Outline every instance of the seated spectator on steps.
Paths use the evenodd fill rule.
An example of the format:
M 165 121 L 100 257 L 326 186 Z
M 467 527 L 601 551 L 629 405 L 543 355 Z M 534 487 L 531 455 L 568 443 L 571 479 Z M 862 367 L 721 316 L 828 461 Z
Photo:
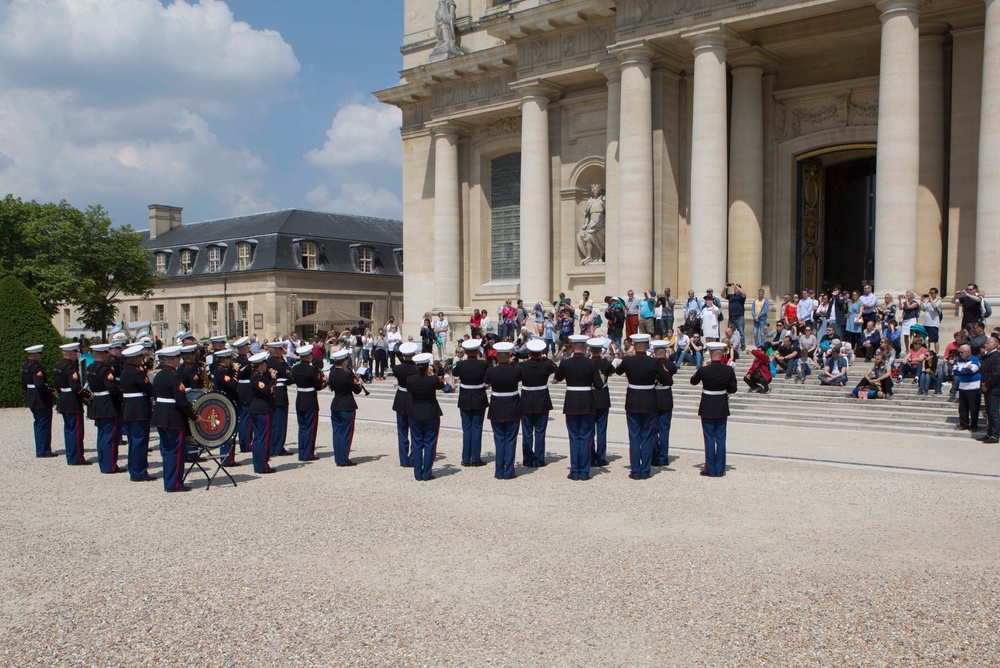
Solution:
M 730 352 L 727 356 L 733 361 L 738 361 L 739 357 L 739 351 L 742 346 L 742 341 L 738 329 L 730 322 L 725 331 L 725 339 L 727 339 L 730 348 Z
M 667 354 L 669 358 L 673 359 L 677 349 L 677 339 L 672 328 L 666 328 L 665 333 L 662 337 L 662 339 L 667 345 Z
M 773 358 L 777 371 L 785 373 L 786 378 L 791 378 L 796 366 L 799 355 L 798 345 L 797 341 L 793 341 L 792 336 L 782 337 L 780 342 L 774 350 Z
M 698 368 L 702 365 L 704 346 L 699 332 L 692 332 L 687 346 L 681 354 L 680 359 L 679 366 L 689 362 Z
M 915 336 L 913 343 L 911 343 L 909 349 L 902 359 L 899 374 L 900 380 L 912 377 L 917 383 L 917 377 L 920 373 L 922 368 L 923 362 L 927 355 L 928 351 L 923 345 L 922 339 Z
M 895 369 L 896 350 L 888 337 L 883 336 L 880 345 L 879 351 L 882 352 L 885 364 L 891 370 Z
M 883 332 L 883 338 L 888 338 L 894 349 L 897 357 L 901 354 L 902 334 L 895 319 L 889 319 Z
M 825 342 L 827 350 L 829 348 L 833 339 L 838 338 L 835 333 L 835 326 L 832 324 L 827 324 L 825 330 L 822 337 L 820 341 L 821 348 Z
M 772 349 L 776 349 L 781 342 L 783 338 L 790 337 L 792 332 L 787 328 L 784 320 L 778 320 L 776 324 L 775 330 L 773 330 L 767 334 L 767 339 L 770 343 Z
M 688 335 L 686 327 L 681 327 L 678 335 L 676 338 L 676 344 L 673 352 L 670 357 L 679 367 L 679 360 L 681 355 L 688 346 L 690 339 Z
M 873 367 L 868 371 L 853 391 L 853 395 L 860 399 L 891 398 L 893 385 L 891 375 L 891 368 L 887 364 L 884 354 L 880 351 L 874 357 Z
M 748 384 L 750 391 L 765 394 L 769 392 L 769 386 L 772 379 L 771 370 L 771 361 L 767 353 L 753 346 L 748 346 L 747 351 L 755 358 L 743 380 Z
M 818 374 L 821 385 L 838 386 L 842 386 L 846 384 L 848 367 L 847 361 L 841 357 L 839 347 L 833 347 L 830 352 L 823 371 Z
M 861 336 L 861 348 L 864 353 L 866 362 L 870 362 L 875 354 L 878 350 L 880 345 L 882 336 L 880 332 L 876 329 L 874 320 L 870 320 L 866 323 L 866 327 Z
M 815 356 L 818 349 L 817 337 L 813 334 L 812 326 L 808 324 L 803 324 L 802 328 L 802 332 L 798 340 L 800 353 L 797 371 L 800 377 L 796 379 L 802 383 L 808 374 L 810 363 L 815 364 Z
M 933 351 L 928 351 L 920 366 L 918 395 L 928 395 L 930 390 L 931 385 L 935 385 L 935 395 L 941 395 L 941 380 L 938 374 L 938 359 L 937 354 Z

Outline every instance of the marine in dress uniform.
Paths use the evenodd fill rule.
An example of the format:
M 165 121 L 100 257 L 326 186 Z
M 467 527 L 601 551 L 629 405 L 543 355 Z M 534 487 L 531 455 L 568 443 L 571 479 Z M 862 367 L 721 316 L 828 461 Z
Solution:
M 108 351 L 111 344 L 100 344 L 91 347 L 95 362 L 87 369 L 87 383 L 92 395 L 90 410 L 90 416 L 95 422 L 97 429 L 97 445 L 98 463 L 101 473 L 110 474 L 122 472 L 126 469 L 118 467 L 118 436 L 120 428 L 122 394 L 120 386 L 114 377 L 112 368 L 108 363 Z
M 228 349 L 218 349 L 213 352 L 213 366 L 210 376 L 214 390 L 221 393 L 239 410 L 239 386 L 235 371 L 232 366 L 233 351 Z M 219 454 L 223 457 L 223 463 L 227 466 L 237 466 L 241 465 L 236 461 L 236 444 L 237 436 L 235 432 L 229 441 L 221 445 Z
M 608 360 L 603 357 L 606 340 L 600 336 L 589 340 L 588 345 L 591 358 L 594 362 L 603 381 L 602 386 L 594 391 L 595 415 L 595 424 L 594 435 L 590 442 L 591 466 L 608 466 L 607 453 L 607 427 L 611 404 L 610 390 L 608 386 L 608 380 L 615 371 L 614 365 Z
M 494 343 L 493 349 L 497 354 L 497 365 L 487 370 L 485 381 L 491 390 L 491 397 L 488 416 L 493 428 L 495 448 L 495 478 L 500 479 L 511 479 L 516 477 L 515 468 L 517 438 L 521 419 L 524 415 L 523 404 L 519 391 L 523 376 L 523 372 L 519 365 L 511 365 L 511 359 L 514 349 L 514 344 L 507 342 Z
M 522 464 L 526 467 L 545 467 L 545 439 L 549 414 L 553 407 L 548 386 L 549 379 L 557 370 L 556 365 L 550 360 L 542 356 L 548 347 L 544 339 L 534 338 L 526 343 L 530 358 L 518 365 L 523 375 L 521 391 L 524 414 L 522 421 Z
M 251 383 L 252 368 L 249 362 L 250 347 L 249 342 L 249 337 L 241 337 L 233 342 L 232 346 L 236 351 L 233 364 L 238 383 L 238 421 L 237 430 L 240 452 L 250 452 L 252 440 L 252 423 L 249 406 L 253 398 Z
M 252 434 L 253 438 L 251 447 L 254 472 L 260 474 L 274 473 L 274 469 L 269 466 L 271 429 L 271 421 L 275 406 L 274 399 L 275 374 L 267 368 L 268 352 L 260 352 L 247 359 L 251 370 L 251 400 L 247 410 L 253 421 Z
M 319 414 L 318 392 L 325 388 L 326 384 L 323 372 L 312 364 L 312 344 L 298 347 L 295 352 L 301 360 L 291 369 L 291 377 L 297 388 L 296 399 L 296 408 L 298 427 L 298 461 L 312 461 L 318 459 L 315 453 L 315 448 Z
M 405 342 L 398 345 L 397 352 L 401 359 L 400 363 L 392 365 L 392 373 L 397 383 L 397 387 L 392 408 L 396 415 L 399 460 L 401 467 L 413 467 L 409 431 L 409 407 L 410 401 L 407 386 L 407 379 L 417 373 L 416 365 L 412 362 L 413 356 L 419 351 L 419 346 L 412 342 Z
M 54 383 L 58 392 L 56 410 L 63 416 L 65 452 L 68 465 L 86 465 L 93 464 L 85 459 L 84 448 L 84 421 L 83 400 L 86 394 L 79 369 L 79 342 L 60 346 L 64 358 L 54 367 Z
M 45 458 L 58 456 L 51 450 L 51 427 L 53 412 L 53 389 L 49 386 L 47 378 L 41 363 L 44 345 L 36 345 L 24 349 L 27 354 L 27 361 L 21 366 L 21 385 L 25 393 L 25 406 L 31 410 L 34 421 L 33 427 L 36 452 L 36 457 Z
M 562 360 L 555 374 L 555 381 L 566 381 L 566 393 L 563 410 L 565 416 L 570 445 L 570 472 L 568 478 L 574 480 L 589 480 L 591 463 L 590 452 L 590 441 L 595 425 L 595 419 L 593 391 L 603 384 L 594 361 L 585 356 L 588 338 L 584 335 L 571 335 L 569 340 L 573 347 L 573 355 Z
M 163 469 L 163 481 L 165 492 L 186 492 L 192 489 L 183 484 L 185 463 L 184 442 L 188 420 L 200 421 L 187 399 L 185 386 L 176 371 L 180 353 L 180 346 L 163 347 L 156 353 L 162 366 L 153 379 L 153 388 L 156 401 L 153 410 L 150 425 L 158 429 Z
M 481 466 L 485 465 L 481 457 L 483 424 L 489 402 L 487 398 L 485 381 L 490 362 L 480 357 L 482 342 L 477 339 L 468 339 L 461 344 L 468 358 L 455 364 L 453 374 L 460 382 L 460 389 L 458 404 L 461 416 L 463 436 L 462 466 Z
M 667 341 L 652 341 L 653 356 L 669 375 L 669 383 L 664 379 L 662 375 L 658 378 L 655 391 L 657 408 L 656 419 L 654 425 L 652 451 L 652 466 L 664 467 L 669 465 L 669 441 L 672 418 L 673 403 L 672 390 L 673 377 L 677 370 L 676 364 L 667 357 L 668 349 Z
M 197 361 L 198 347 L 197 343 L 186 343 L 180 347 L 180 354 L 181 362 L 176 369 L 176 373 L 187 391 L 204 389 L 205 384 Z M 186 434 L 185 443 L 186 460 L 190 463 L 199 459 L 199 447 L 193 442 L 193 438 L 190 432 L 190 425 L 185 423 Z M 184 341 L 191 341 L 195 337 L 185 332 L 182 337 Z
M 112 338 L 109 350 L 108 361 L 115 379 L 120 386 L 121 380 L 121 376 L 125 366 L 125 360 L 123 356 L 123 351 L 127 344 L 127 338 L 126 334 L 122 332 L 117 332 Z M 119 419 L 119 430 L 117 435 L 117 439 L 119 446 L 124 446 L 127 444 L 124 429 L 124 421 Z
M 330 406 L 332 426 L 334 459 L 337 466 L 353 466 L 357 464 L 349 458 L 353 440 L 357 405 L 353 396 L 362 392 L 361 379 L 346 367 L 352 352 L 345 349 L 333 353 L 331 359 L 334 364 L 328 375 L 329 388 L 335 393 Z
M 205 362 L 210 374 L 214 371 L 215 365 L 219 362 L 216 353 L 226 350 L 226 345 L 227 337 L 223 336 L 216 336 L 209 339 L 210 351 L 206 358 Z
M 630 338 L 636 353 L 622 360 L 616 370 L 617 375 L 625 374 L 628 380 L 625 405 L 626 417 L 629 434 L 631 479 L 640 480 L 649 478 L 652 461 L 652 433 L 658 410 L 655 386 L 659 382 L 672 382 L 671 376 L 658 360 L 647 355 L 651 337 L 647 334 L 634 334 Z
M 432 470 L 435 457 L 442 412 L 437 400 L 437 392 L 443 388 L 443 381 L 429 370 L 434 358 L 432 353 L 422 353 L 414 356 L 414 362 L 417 367 L 417 374 L 408 378 L 407 387 L 411 402 L 410 420 L 413 466 L 415 480 L 423 481 L 434 479 Z
M 284 345 L 282 341 L 271 341 L 267 346 L 269 355 L 267 362 L 268 369 L 275 371 L 274 378 L 274 410 L 271 420 L 271 432 L 269 440 L 270 456 L 286 456 L 292 454 L 285 447 L 286 442 L 289 404 L 287 384 L 291 378 L 288 367 L 283 355 Z
M 726 347 L 723 343 L 714 342 L 707 344 L 711 358 L 711 363 L 697 369 L 691 377 L 691 383 L 695 385 L 701 383 L 703 387 L 699 410 L 702 423 L 705 446 L 705 466 L 700 475 L 711 477 L 720 477 L 725 475 L 726 459 L 726 439 L 727 419 L 729 415 L 728 394 L 736 394 L 738 387 L 735 372 L 723 359 Z
M 152 481 L 158 479 L 148 473 L 148 451 L 152 405 L 154 394 L 153 386 L 143 365 L 144 346 L 140 344 L 131 346 L 123 351 L 125 362 L 120 383 L 123 399 L 122 422 L 128 445 L 128 470 L 131 481 L 136 482 Z

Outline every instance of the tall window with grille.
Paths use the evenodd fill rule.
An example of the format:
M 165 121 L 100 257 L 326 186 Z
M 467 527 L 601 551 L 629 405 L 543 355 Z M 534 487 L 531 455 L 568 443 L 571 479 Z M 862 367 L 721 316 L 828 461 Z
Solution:
M 155 254 L 155 269 L 156 273 L 165 275 L 167 271 L 167 259 L 168 257 L 166 253 L 160 252 Z
M 209 327 L 210 327 L 209 331 L 211 336 L 217 336 L 221 334 L 220 318 L 219 313 L 219 302 L 208 302 Z
M 207 262 L 209 272 L 216 273 L 221 270 L 222 258 L 222 249 L 216 245 L 208 249 Z
M 247 301 L 237 301 L 237 321 L 238 325 L 236 327 L 239 336 L 249 336 L 249 324 L 248 320 L 249 316 L 249 307 Z
M 317 269 L 317 243 L 309 241 L 304 241 L 301 245 L 302 255 L 301 262 L 303 269 L 313 270 Z
M 302 317 L 314 315 L 317 311 L 317 300 L 302 300 L 300 303 Z M 300 335 L 305 339 L 311 339 L 316 333 L 316 325 L 302 325 Z
M 371 247 L 362 247 L 358 249 L 359 269 L 361 273 L 373 273 L 374 261 L 374 253 Z
M 181 329 L 191 331 L 191 308 L 189 303 L 182 303 L 180 306 L 178 329 Z
M 359 302 L 359 314 L 361 318 L 368 319 L 372 319 L 373 309 L 373 302 Z
M 237 249 L 238 253 L 238 268 L 240 271 L 245 270 L 248 268 L 252 260 L 252 253 L 251 244 L 243 242 L 239 244 Z
M 519 253 L 520 235 L 520 197 L 521 153 L 510 153 L 491 160 L 490 202 L 491 208 L 491 279 L 517 279 L 520 275 Z
M 189 275 L 193 272 L 194 256 L 193 250 L 183 250 L 181 253 L 181 275 Z

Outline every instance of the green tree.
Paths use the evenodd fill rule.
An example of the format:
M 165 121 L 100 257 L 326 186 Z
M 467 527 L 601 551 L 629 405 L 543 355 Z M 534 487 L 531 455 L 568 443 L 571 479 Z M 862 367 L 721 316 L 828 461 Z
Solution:
M 8 276 L 0 280 L 0 407 L 15 407 L 23 405 L 24 395 L 20 385 L 20 368 L 26 359 L 23 348 L 41 343 L 45 345 L 42 364 L 49 377 L 49 382 L 53 384 L 52 370 L 62 356 L 58 346 L 64 342 L 51 322 L 50 317 L 34 294 L 16 277 Z

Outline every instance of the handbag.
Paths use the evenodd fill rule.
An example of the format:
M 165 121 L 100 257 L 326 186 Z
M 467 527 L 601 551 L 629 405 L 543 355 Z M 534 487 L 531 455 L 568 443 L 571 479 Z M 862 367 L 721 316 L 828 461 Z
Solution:
M 599 327 L 603 324 L 603 320 L 601 316 L 600 315 L 596 315 L 594 319 L 593 324 L 595 327 Z

